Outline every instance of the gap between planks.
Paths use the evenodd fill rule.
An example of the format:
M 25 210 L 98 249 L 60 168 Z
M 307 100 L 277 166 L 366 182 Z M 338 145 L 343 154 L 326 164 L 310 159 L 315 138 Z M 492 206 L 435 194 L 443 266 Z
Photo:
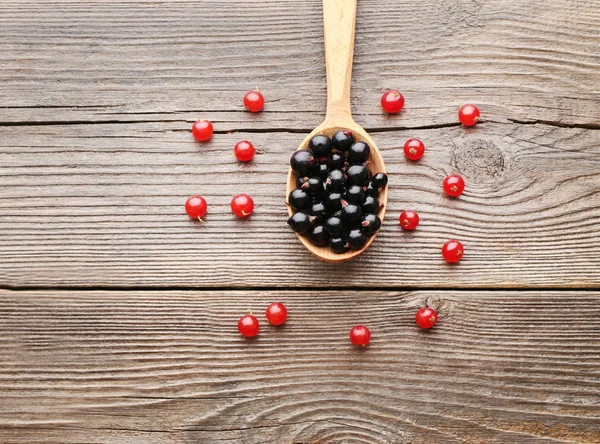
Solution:
M 231 286 L 200 287 L 184 286 L 50 286 L 22 286 L 0 285 L 0 290 L 16 292 L 47 291 L 76 291 L 87 292 L 104 291 L 109 292 L 113 291 L 124 292 L 156 291 L 203 292 L 224 292 L 228 291 L 267 292 L 290 291 L 296 292 L 311 291 L 363 292 L 372 291 L 379 291 L 404 293 L 413 292 L 441 291 L 470 293 L 485 292 L 504 292 L 508 291 L 523 292 L 587 292 L 591 293 L 600 291 L 600 287 L 569 287 L 565 288 L 560 286 L 530 287 L 523 286 L 515 287 L 450 287 L 406 286 L 326 286 L 322 287 L 314 286 L 299 286 L 283 288 L 276 286 L 245 286 L 241 287 Z
M 4 122 L 0 121 L 0 127 L 39 126 L 52 126 L 61 125 L 65 126 L 84 125 L 129 124 L 166 123 L 191 123 L 192 121 L 177 119 L 170 119 L 148 120 L 139 119 L 127 120 L 90 120 L 42 121 L 38 122 L 34 121 L 24 121 Z M 537 119 L 533 120 L 521 120 L 510 118 L 506 121 L 488 120 L 482 120 L 478 122 L 479 126 L 489 123 L 515 125 L 543 125 L 561 128 L 572 128 L 594 130 L 600 130 L 600 124 L 581 124 L 542 120 Z M 387 127 L 373 127 L 365 126 L 365 130 L 370 133 L 380 133 L 407 130 L 419 130 L 448 128 L 461 126 L 461 122 L 447 122 L 445 123 L 407 126 L 399 125 Z M 240 132 L 253 133 L 309 133 L 315 128 L 236 128 L 225 130 L 214 130 L 214 134 L 231 134 Z M 183 128 L 169 131 L 191 131 Z

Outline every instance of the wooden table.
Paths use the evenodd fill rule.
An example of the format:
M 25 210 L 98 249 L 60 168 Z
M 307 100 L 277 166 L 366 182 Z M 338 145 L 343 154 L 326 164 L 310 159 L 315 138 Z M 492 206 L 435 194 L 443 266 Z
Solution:
M 600 442 L 600 9 L 599 1 L 549 0 L 359 1 L 352 100 L 355 117 L 377 139 L 391 175 L 388 215 L 379 238 L 363 256 L 345 265 L 324 264 L 308 255 L 285 223 L 284 189 L 289 156 L 303 138 L 323 117 L 326 94 L 320 1 L 275 0 L 235 1 L 6 1 L 0 5 L 0 443 L 513 443 Z M 237 221 L 229 212 L 230 197 L 242 191 L 253 195 L 258 206 L 251 220 Z M 408 105 L 399 116 L 385 116 L 378 105 L 381 93 L 391 87 L 402 89 Z M 245 340 L 236 332 L 236 320 L 250 308 L 261 315 L 262 331 L 256 340 Z M 206 195 L 211 211 L 202 225 L 188 219 L 182 210 L 186 197 L 193 194 Z M 451 236 L 463 240 L 467 255 L 457 267 L 441 261 L 439 246 Z M 287 304 L 291 316 L 283 329 L 267 325 L 261 312 L 275 299 Z M 460 171 L 468 186 L 459 200 L 446 199 L 439 190 L 443 176 Z M 484 121 L 471 130 L 457 125 L 457 106 L 469 102 L 480 105 Z M 439 308 L 441 320 L 432 331 L 420 331 L 414 324 L 414 312 L 425 304 Z M 355 323 L 367 323 L 374 335 L 368 350 L 352 349 L 346 335 Z M 234 143 L 249 138 L 260 150 L 252 165 L 240 165 L 230 156 Z M 210 143 L 197 144 L 189 134 L 192 121 L 211 118 L 217 130 Z M 408 137 L 421 137 L 428 149 L 419 163 L 406 162 L 400 147 Z M 243 111 L 242 95 L 257 86 L 268 100 L 263 112 L 256 115 Z M 396 222 L 400 210 L 417 209 L 423 221 L 415 233 L 403 233 Z

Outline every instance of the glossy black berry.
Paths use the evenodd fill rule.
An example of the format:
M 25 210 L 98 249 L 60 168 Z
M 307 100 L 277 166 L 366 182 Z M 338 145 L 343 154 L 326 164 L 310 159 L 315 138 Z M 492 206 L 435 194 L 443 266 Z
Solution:
M 310 214 L 316 217 L 316 220 L 322 223 L 323 221 L 324 223 L 327 218 L 327 209 L 324 202 L 313 202 L 311 206 Z
M 327 230 L 331 236 L 339 236 L 343 235 L 345 230 L 342 221 L 340 217 L 333 216 L 328 218 L 325 226 Z
M 380 204 L 376 197 L 368 195 L 365 198 L 364 202 L 362 205 L 362 209 L 364 214 L 372 213 L 376 213 L 379 212 L 380 206 Z
M 342 220 L 344 225 L 348 227 L 352 227 L 359 226 L 362 220 L 363 215 L 362 210 L 358 205 L 350 203 L 345 204 L 347 205 L 343 205 L 342 212 Z
M 325 203 L 329 212 L 332 213 L 336 212 L 342 209 L 342 197 L 341 193 L 333 192 L 325 195 Z
M 377 188 L 373 186 L 372 182 L 369 182 L 366 187 L 365 191 L 368 196 L 372 196 L 376 198 L 379 196 L 380 190 Z
M 309 232 L 308 237 L 311 243 L 318 246 L 323 246 L 328 244 L 329 240 L 329 234 L 323 225 L 315 225 Z
M 351 146 L 355 142 L 351 130 L 340 130 L 334 134 L 332 140 L 332 144 L 333 148 L 343 152 L 349 151 Z
M 303 212 L 296 212 L 288 219 L 288 223 L 294 232 L 301 234 L 305 233 L 311 228 L 312 224 L 311 219 L 307 213 Z
M 296 187 L 298 188 L 302 188 L 303 185 L 307 182 L 308 182 L 309 178 L 308 176 L 299 176 L 296 181 Z
M 366 235 L 370 236 L 379 230 L 381 226 L 381 219 L 377 215 L 373 214 L 366 214 L 363 218 L 361 224 L 362 228 Z
M 322 163 L 321 165 L 320 163 L 316 169 L 316 174 L 322 181 L 326 180 L 329 174 L 329 168 L 327 164 L 326 163 Z
M 311 177 L 299 187 L 310 194 L 319 196 L 323 194 L 324 189 L 323 182 L 320 178 L 316 177 Z
M 346 158 L 343 154 L 338 152 L 333 152 L 330 156 L 328 160 L 328 165 L 330 169 L 335 170 L 340 170 L 345 167 L 346 162 Z
M 368 160 L 370 153 L 370 149 L 369 145 L 364 142 L 355 142 L 351 147 L 348 154 L 348 159 L 349 163 L 354 164 L 362 164 Z
M 330 248 L 331 248 L 334 253 L 339 254 L 345 253 L 348 249 L 347 243 L 345 238 L 341 237 L 331 237 L 329 241 Z
M 368 169 L 363 165 L 353 165 L 347 168 L 346 175 L 347 176 L 346 181 L 348 185 L 356 185 L 363 186 L 367 185 L 368 175 Z
M 387 186 L 388 180 L 388 176 L 384 173 L 377 173 L 372 177 L 372 182 L 373 186 L 381 190 Z
M 312 152 L 304 150 L 299 150 L 294 153 L 290 159 L 290 163 L 292 170 L 301 176 L 308 176 L 313 169 L 317 164 L 317 160 Z
M 362 186 L 355 185 L 351 185 L 346 191 L 343 197 L 345 201 L 359 205 L 362 205 L 365 200 L 365 192 Z
M 328 157 L 331 153 L 332 148 L 331 139 L 324 135 L 315 135 L 309 142 L 309 148 L 314 154 L 317 158 Z
M 308 193 L 301 189 L 296 189 L 291 192 L 288 197 L 288 202 L 291 207 L 296 210 L 300 210 L 309 209 L 312 202 L 311 196 Z
M 348 244 L 351 248 L 356 249 L 362 249 L 366 244 L 368 239 L 366 235 L 362 231 L 361 229 L 352 229 L 348 234 L 346 238 Z
M 329 175 L 325 182 L 327 190 L 334 192 L 340 192 L 344 190 L 346 183 L 346 177 L 341 170 L 331 170 Z

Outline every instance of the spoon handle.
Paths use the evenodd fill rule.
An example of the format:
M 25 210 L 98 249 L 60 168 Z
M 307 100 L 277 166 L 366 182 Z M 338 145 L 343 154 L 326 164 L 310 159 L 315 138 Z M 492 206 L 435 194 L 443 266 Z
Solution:
M 350 97 L 356 14 L 357 0 L 323 0 L 324 34 L 327 81 L 327 111 L 326 118 L 331 121 L 338 121 L 351 116 Z

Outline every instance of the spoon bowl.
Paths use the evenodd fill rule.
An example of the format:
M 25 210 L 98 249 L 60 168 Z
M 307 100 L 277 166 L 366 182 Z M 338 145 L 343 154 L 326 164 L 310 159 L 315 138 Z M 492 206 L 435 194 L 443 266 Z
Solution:
M 327 81 L 327 112 L 324 122 L 312 131 L 301 143 L 298 150 L 307 150 L 311 138 L 318 134 L 324 134 L 331 137 L 339 130 L 348 130 L 352 131 L 355 141 L 363 141 L 371 147 L 368 167 L 371 173 L 386 172 L 383 159 L 374 141 L 363 128 L 354 121 L 351 114 L 350 95 L 357 0 L 323 0 L 324 35 Z M 342 254 L 336 254 L 327 246 L 322 247 L 313 245 L 305 236 L 297 235 L 305 247 L 314 255 L 325 261 L 335 263 L 347 261 L 356 257 L 368 248 L 378 234 L 374 233 L 369 239 L 364 247 L 359 250 L 350 250 Z M 387 186 L 381 192 L 378 199 L 382 206 L 377 214 L 383 222 L 387 203 Z M 297 175 L 290 167 L 287 183 L 286 196 L 296 188 Z M 293 211 L 288 204 L 288 214 L 292 215 Z
M 353 121 L 347 121 L 342 125 L 336 125 L 331 122 L 325 121 L 309 134 L 301 143 L 298 150 L 308 150 L 308 145 L 311 138 L 319 134 L 324 134 L 331 138 L 339 130 L 351 130 L 356 141 L 362 141 L 368 144 L 371 148 L 368 167 L 370 171 L 374 174 L 378 172 L 385 172 L 385 167 L 383 159 L 376 145 L 373 140 L 364 129 Z M 374 233 L 369 239 L 363 248 L 359 250 L 350 250 L 341 254 L 336 254 L 327 246 L 315 246 L 304 236 L 298 234 L 298 237 L 304 246 L 315 256 L 327 262 L 336 263 L 344 262 L 353 259 L 367 249 L 374 240 L 378 233 Z M 378 199 L 382 206 L 377 214 L 383 222 L 387 204 L 387 186 L 380 193 Z M 290 168 L 287 181 L 286 196 L 296 188 L 297 174 Z M 288 204 L 288 214 L 291 216 L 294 212 Z

